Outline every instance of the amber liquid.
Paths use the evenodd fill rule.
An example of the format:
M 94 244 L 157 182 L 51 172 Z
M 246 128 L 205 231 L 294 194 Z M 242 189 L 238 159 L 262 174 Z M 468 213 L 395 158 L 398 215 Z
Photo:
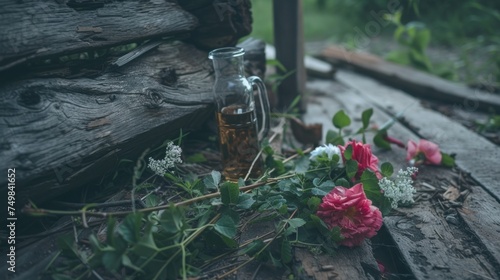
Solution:
M 259 147 L 256 123 L 255 110 L 250 110 L 248 106 L 244 105 L 231 105 L 222 109 L 216 116 L 218 126 L 220 149 L 222 157 L 223 167 L 223 174 L 227 180 L 236 181 L 240 178 L 245 178 L 253 162 L 259 151 Z M 262 160 L 259 158 L 255 163 L 249 177 L 258 177 L 262 172 Z

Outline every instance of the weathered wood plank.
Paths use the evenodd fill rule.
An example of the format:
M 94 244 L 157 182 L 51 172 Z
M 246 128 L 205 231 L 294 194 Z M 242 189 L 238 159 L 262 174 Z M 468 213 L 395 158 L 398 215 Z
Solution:
M 327 47 L 322 53 L 320 57 L 334 64 L 347 65 L 352 67 L 361 72 L 374 77 L 389 85 L 399 88 L 408 92 L 419 96 L 456 104 L 456 105 L 467 108 L 488 110 L 492 108 L 498 110 L 500 109 L 500 97 L 490 92 L 470 88 L 465 85 L 448 81 L 430 74 L 388 62 L 376 56 L 360 53 L 351 52 L 335 46 Z
M 211 112 L 213 78 L 210 74 L 211 66 L 206 53 L 186 44 L 178 43 L 167 45 L 162 45 L 144 55 L 141 59 L 94 79 L 35 79 L 0 85 L 0 164 L 2 169 L 16 168 L 16 178 L 19 182 L 16 199 L 20 205 L 28 198 L 38 201 L 46 200 L 68 190 L 85 184 L 111 170 L 122 159 L 135 159 L 146 148 L 160 144 L 169 137 L 177 136 L 179 129 L 190 130 L 200 126 Z M 6 179 L 2 179 L 1 192 L 6 193 Z
M 370 242 L 369 241 L 358 247 L 354 248 L 341 247 L 336 251 L 334 256 L 330 256 L 325 254 L 315 255 L 304 248 L 297 248 L 294 255 L 295 259 L 294 269 L 297 274 L 299 279 L 310 280 L 308 279 L 322 280 L 337 279 L 341 280 L 360 279 L 379 279 L 380 275 L 375 258 L 374 258 Z
M 458 211 L 465 223 L 457 225 L 448 224 L 443 210 L 433 200 L 423 198 L 410 208 L 401 208 L 384 218 L 384 222 L 410 269 L 417 279 L 484 279 L 480 276 L 496 279 L 500 275 L 498 253 L 498 232 L 500 232 L 500 223 L 497 218 L 486 218 L 482 216 L 497 217 L 499 205 L 495 198 L 485 192 L 478 186 L 472 186 L 472 192 L 466 199 L 463 210 Z M 312 93 L 307 115 L 306 122 L 319 121 L 317 112 L 326 117 L 323 122 L 327 124 L 331 121 L 331 115 L 339 109 L 343 109 L 354 117 L 359 116 L 362 110 L 375 106 L 367 96 L 375 92 L 375 85 L 362 92 L 351 89 L 352 83 L 347 87 L 334 82 L 322 81 L 317 81 L 309 84 L 308 89 Z M 381 162 L 388 161 L 394 164 L 396 170 L 405 166 L 405 150 L 396 148 L 391 151 L 374 151 Z M 422 167 L 417 183 L 434 180 L 438 177 L 451 181 L 450 170 L 433 167 Z M 414 133 L 397 122 L 390 130 L 391 136 L 404 140 L 418 138 Z M 380 125 L 391 117 L 382 110 L 375 110 L 372 120 Z M 351 81 L 356 84 L 361 83 L 364 77 L 352 74 Z M 340 70 L 338 80 L 343 81 L 344 73 Z M 355 118 L 354 126 L 360 125 L 360 120 Z M 393 99 L 402 98 L 393 95 Z M 330 127 L 326 125 L 325 130 Z
M 18 64 L 35 59 L 39 59 L 55 55 L 61 55 L 117 45 L 135 41 L 143 40 L 154 37 L 159 37 L 186 32 L 194 29 L 199 21 L 192 15 L 173 3 L 166 1 L 116 1 L 110 2 L 102 1 L 93 9 L 79 9 L 71 5 L 78 1 L 33 0 L 21 1 L 1 0 L 0 4 L 2 8 L 0 14 L 0 71 L 6 70 Z
M 432 141 L 438 143 L 443 150 L 448 153 L 458 153 L 456 160 L 457 164 L 464 170 L 471 173 L 472 177 L 476 180 L 500 202 L 500 174 L 498 171 L 498 158 L 500 158 L 500 147 L 493 144 L 482 137 L 472 132 L 458 123 L 454 122 L 447 117 L 436 112 L 421 106 L 419 100 L 400 91 L 383 85 L 375 80 L 343 71 L 337 74 L 337 79 L 341 82 L 357 90 L 361 97 L 368 100 L 374 105 L 393 114 L 404 110 L 404 117 L 411 125 L 413 130 L 415 131 L 422 137 Z
M 312 77 L 328 79 L 332 79 L 336 71 L 336 69 L 330 64 L 314 57 L 309 55 L 304 55 L 304 65 L 308 77 Z M 266 55 L 268 59 L 276 59 L 276 51 L 274 46 L 266 43 Z

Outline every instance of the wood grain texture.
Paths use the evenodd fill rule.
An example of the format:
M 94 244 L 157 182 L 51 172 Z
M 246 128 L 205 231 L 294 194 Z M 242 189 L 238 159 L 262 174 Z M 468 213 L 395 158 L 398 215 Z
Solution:
M 456 225 L 447 223 L 443 209 L 429 199 L 421 199 L 410 208 L 401 208 L 384 218 L 384 222 L 397 247 L 416 279 L 496 279 L 500 276 L 498 254 L 498 238 L 500 230 L 500 224 L 497 218 L 500 204 L 480 186 L 473 186 L 472 192 L 467 198 L 462 209 L 457 213 L 463 221 Z M 401 92 L 388 98 L 380 94 L 379 86 L 374 84 L 366 88 L 354 88 L 354 85 L 363 84 L 365 77 L 350 74 L 348 83 L 345 71 L 340 71 L 337 77 L 344 85 L 329 81 L 316 81 L 308 84 L 308 89 L 311 94 L 305 120 L 307 122 L 324 122 L 325 131 L 332 128 L 331 115 L 342 108 L 353 118 L 352 131 L 361 126 L 360 116 L 363 109 L 377 107 L 379 103 L 375 103 L 366 95 L 372 95 L 379 100 L 404 100 L 406 95 Z M 391 151 L 382 151 L 374 148 L 374 152 L 381 162 L 390 161 L 396 170 L 405 167 L 405 149 L 395 148 Z M 437 167 L 421 167 L 417 183 L 434 180 L 438 177 L 451 181 L 451 170 Z M 401 124 L 397 122 L 389 131 L 391 136 L 402 140 L 418 138 L 413 132 Z M 375 108 L 371 123 L 380 126 L 392 117 L 385 111 Z M 474 134 L 468 130 L 467 134 Z M 432 120 L 427 122 L 434 124 Z M 462 155 L 462 149 L 458 155 Z
M 327 254 L 315 255 L 304 248 L 297 248 L 294 255 L 295 259 L 294 270 L 298 275 L 298 279 L 308 280 L 312 279 L 319 280 L 340 279 L 338 280 L 363 279 L 380 279 L 380 274 L 371 248 L 370 241 L 364 243 L 360 247 L 352 248 L 341 247 L 336 251 L 334 256 L 325 255 Z
M 76 9 L 70 5 L 76 1 L 34 0 L 18 1 L 0 0 L 0 27 L 0 71 L 6 70 L 20 63 L 37 59 L 91 50 L 99 48 L 108 47 L 155 37 L 159 37 L 181 33 L 185 33 L 194 29 L 198 23 L 198 19 L 172 2 L 160 1 L 140 1 L 136 0 L 122 1 L 103 1 L 92 9 Z
M 343 65 L 347 65 L 365 74 L 383 81 L 387 84 L 404 90 L 410 93 L 421 97 L 433 99 L 455 104 L 466 109 L 470 108 L 486 110 L 493 109 L 500 110 L 500 97 L 487 91 L 469 88 L 465 85 L 446 80 L 427 73 L 385 61 L 378 57 L 372 55 L 361 53 L 351 52 L 339 47 L 331 46 L 325 49 L 321 55 L 322 58 L 334 64 Z
M 181 127 L 184 131 L 198 128 L 211 113 L 213 79 L 207 54 L 187 44 L 176 43 L 168 45 L 162 45 L 144 55 L 141 59 L 94 79 L 39 79 L 19 81 L 0 86 L 0 164 L 2 169 L 15 167 L 18 184 L 16 201 L 21 203 L 28 198 L 38 201 L 44 201 L 61 193 L 85 184 L 113 169 L 121 159 L 135 160 L 140 153 L 147 148 L 160 144 L 168 138 L 177 136 Z M 1 192 L 6 193 L 6 181 L 2 180 Z

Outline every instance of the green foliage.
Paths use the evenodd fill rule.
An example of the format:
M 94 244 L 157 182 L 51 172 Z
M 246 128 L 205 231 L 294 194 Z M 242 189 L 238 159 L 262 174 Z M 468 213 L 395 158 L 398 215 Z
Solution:
M 404 49 L 389 53 L 386 57 L 387 60 L 406 65 L 410 65 L 418 69 L 428 72 L 432 72 L 432 66 L 430 60 L 426 54 L 426 50 L 430 42 L 431 36 L 430 30 L 421 22 L 410 22 L 404 25 L 401 22 L 402 10 L 400 10 L 392 15 L 387 15 L 386 18 L 397 27 L 394 33 L 394 38 Z
M 348 145 L 343 153 L 344 159 L 337 155 L 319 155 L 313 161 L 301 151 L 291 160 L 285 160 L 268 147 L 263 148 L 268 169 L 258 183 L 241 179 L 236 183 L 223 180 L 220 172 L 214 171 L 202 178 L 192 174 L 168 173 L 164 176 L 181 198 L 186 194 L 191 197 L 189 205 L 186 199 L 176 205 L 170 204 L 159 212 L 157 207 L 163 200 L 154 193 L 147 194 L 146 205 L 151 208 L 148 214 L 135 211 L 120 220 L 110 217 L 107 222 L 106 236 L 91 234 L 89 238 L 90 248 L 83 248 L 77 245 L 71 236 L 62 238 L 59 243 L 64 259 L 63 271 L 52 268 L 54 278 L 89 278 L 96 270 L 110 278 L 145 279 L 186 279 L 199 276 L 201 265 L 216 261 L 219 256 L 232 252 L 248 255 L 250 259 L 267 262 L 277 267 L 289 267 L 292 263 L 293 245 L 308 246 L 331 254 L 342 239 L 341 229 L 337 227 L 330 228 L 315 214 L 323 198 L 338 186 L 349 188 L 361 182 L 367 197 L 386 215 L 390 209 L 390 201 L 382 195 L 377 176 L 367 169 L 359 176 L 358 162 L 353 159 L 353 147 Z M 242 224 L 259 223 L 263 221 L 273 221 L 276 227 L 272 238 L 265 237 L 257 238 L 249 244 L 238 245 L 235 238 L 241 230 Z M 331 120 L 338 129 L 336 137 L 350 137 L 343 130 L 352 124 L 351 117 L 341 110 Z M 357 134 L 372 132 L 369 127 L 373 110 L 369 109 L 361 113 L 361 126 Z M 391 176 L 394 168 L 388 163 L 383 163 L 380 174 Z M 259 214 L 240 223 L 240 215 L 246 212 L 253 212 Z M 153 187 L 143 182 L 134 189 L 146 191 Z M 276 177 L 269 179 L 271 168 Z

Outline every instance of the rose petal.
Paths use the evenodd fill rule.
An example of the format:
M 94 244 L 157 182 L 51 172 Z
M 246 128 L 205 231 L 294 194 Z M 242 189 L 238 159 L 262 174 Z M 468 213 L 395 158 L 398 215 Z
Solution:
M 442 157 L 438 145 L 434 143 L 424 139 L 421 139 L 419 143 L 418 149 L 425 155 L 425 157 L 429 163 L 433 164 L 438 165 L 441 163 Z
M 410 140 L 409 140 L 407 144 L 407 155 L 406 160 L 408 161 L 412 159 L 416 156 L 418 152 L 417 145 L 414 141 Z

